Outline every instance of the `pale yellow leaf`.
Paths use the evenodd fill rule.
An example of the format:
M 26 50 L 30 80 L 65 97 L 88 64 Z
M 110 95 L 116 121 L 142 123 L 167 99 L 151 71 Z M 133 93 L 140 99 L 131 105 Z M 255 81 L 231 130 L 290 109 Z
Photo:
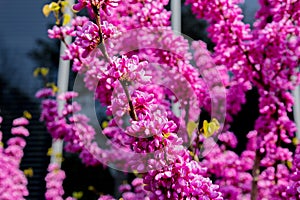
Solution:
M 47 152 L 47 156 L 51 156 L 53 153 L 53 149 L 51 148 L 49 148 Z
M 193 131 L 198 127 L 198 123 L 192 122 L 194 121 L 189 121 L 187 124 L 187 131 L 190 138 L 191 138 Z
M 48 74 L 49 70 L 48 68 L 42 67 L 41 69 L 40 67 L 40 72 L 43 77 L 44 75 L 44 77 Z
M 48 17 L 51 12 L 51 10 L 48 4 L 46 4 L 45 6 L 44 4 L 42 11 L 45 17 Z
M 37 77 L 38 76 L 40 72 L 40 68 L 36 68 L 33 73 L 34 77 Z
M 31 168 L 26 169 L 24 171 L 24 175 L 28 177 L 33 177 L 33 169 Z
M 71 16 L 68 14 L 64 14 L 63 19 L 63 24 L 64 26 L 68 24 L 71 20 Z
M 49 4 L 49 9 L 52 11 L 59 11 L 60 7 L 58 3 L 54 2 L 53 2 Z

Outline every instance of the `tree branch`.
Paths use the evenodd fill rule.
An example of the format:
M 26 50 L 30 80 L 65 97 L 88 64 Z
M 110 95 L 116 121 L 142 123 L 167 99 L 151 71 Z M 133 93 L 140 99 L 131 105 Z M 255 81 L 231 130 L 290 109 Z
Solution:
M 123 80 L 119 80 L 125 92 L 128 102 L 130 108 L 129 112 L 130 116 L 134 121 L 138 121 L 138 118 L 135 110 L 133 104 L 131 97 L 128 90 L 128 82 Z
M 252 172 L 253 179 L 252 181 L 251 196 L 251 200 L 257 200 L 258 192 L 258 187 L 257 182 L 258 184 L 258 179 L 260 172 L 260 165 L 261 157 L 259 149 L 257 149 L 255 153 L 255 157 L 254 164 Z

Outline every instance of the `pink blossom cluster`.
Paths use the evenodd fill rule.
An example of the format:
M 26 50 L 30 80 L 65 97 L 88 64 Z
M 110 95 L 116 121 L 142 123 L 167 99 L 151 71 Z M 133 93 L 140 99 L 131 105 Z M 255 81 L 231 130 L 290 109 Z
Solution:
M 93 70 L 94 75 L 89 74 L 89 77 L 93 76 L 98 82 L 96 90 L 96 96 L 102 104 L 109 106 L 108 111 L 114 118 L 103 131 L 113 145 L 127 149 L 137 154 L 142 162 L 131 159 L 129 163 L 135 161 L 136 170 L 141 171 L 152 169 L 151 172 L 146 173 L 143 180 L 146 185 L 145 189 L 150 191 L 150 199 L 176 198 L 181 199 L 191 198 L 222 199 L 221 194 L 218 190 L 218 186 L 212 184 L 209 178 L 204 178 L 205 172 L 204 168 L 191 159 L 188 151 L 182 146 L 183 141 L 176 132 L 180 129 L 179 122 L 187 123 L 191 119 L 198 119 L 199 104 L 204 97 L 203 83 L 197 70 L 190 63 L 191 56 L 188 52 L 188 41 L 181 36 L 175 36 L 171 31 L 169 25 L 170 13 L 166 11 L 164 7 L 169 1 L 158 2 L 146 1 L 119 2 L 119 6 L 112 10 L 111 17 L 100 16 L 105 20 L 117 27 L 125 36 L 125 40 L 117 43 L 107 41 L 107 47 L 101 40 L 102 23 L 97 16 L 95 5 L 100 3 L 93 1 L 81 1 L 75 7 L 80 9 L 86 7 L 96 19 L 96 23 L 88 22 L 84 23 L 82 27 L 77 28 L 75 42 L 69 46 L 66 55 L 71 55 L 66 59 L 74 59 L 76 65 L 75 69 L 83 73 Z M 67 141 L 67 145 L 73 141 L 74 136 L 72 120 L 68 115 L 79 110 L 76 104 L 65 104 L 63 115 L 41 116 L 45 120 L 49 131 Z M 126 32 L 129 26 L 133 28 L 145 27 L 160 27 L 154 36 L 149 39 L 145 32 L 134 32 L 126 38 Z M 166 98 L 181 102 L 181 108 L 186 109 L 179 120 L 171 111 L 170 102 Z M 106 152 L 99 152 L 95 146 L 91 149 L 91 142 L 87 142 L 80 151 L 85 152 L 86 156 L 82 156 L 83 160 L 90 157 L 85 149 L 93 153 L 99 153 L 101 157 L 107 156 Z M 46 100 L 50 106 L 43 106 L 46 113 L 56 110 L 54 100 Z M 135 42 L 130 42 L 131 38 L 139 38 L 139 45 L 143 45 L 145 49 L 135 48 Z M 162 68 L 160 72 L 152 65 L 146 65 L 147 63 L 158 62 Z M 161 83 L 168 87 L 146 87 L 150 83 Z M 109 57 L 109 54 L 117 51 L 125 52 L 119 57 Z M 108 63 L 104 65 L 96 60 L 102 55 Z M 168 192 L 163 194 L 163 187 L 168 185 Z M 130 116 L 128 125 L 124 119 L 125 115 Z M 130 48 L 126 51 L 127 44 L 133 44 Z M 152 153 L 150 160 L 146 153 Z M 194 103 L 190 98 L 194 94 Z M 167 79 L 159 80 L 159 76 Z M 73 140 L 68 139 L 69 134 Z M 130 13 L 133 9 L 135 14 Z M 182 91 L 183 87 L 188 89 Z M 95 48 L 100 44 L 99 49 Z
M 293 99 L 290 91 L 298 84 L 300 75 L 298 71 L 300 51 L 299 46 L 299 1 L 260 1 L 262 6 L 259 11 L 252 31 L 249 24 L 242 23 L 243 15 L 239 4 L 242 0 L 186 0 L 197 17 L 207 19 L 211 25 L 208 29 L 209 35 L 215 44 L 214 52 L 210 53 L 203 42 L 194 42 L 192 46 L 197 67 L 192 66 L 189 42 L 181 36 L 173 34 L 170 27 L 170 13 L 164 7 L 170 1 L 132 0 L 127 1 L 109 0 L 80 0 L 74 6 L 75 10 L 87 9 L 93 21 L 85 17 L 75 17 L 70 28 L 56 27 L 49 31 L 49 37 L 63 40 L 66 35 L 75 37 L 74 42 L 68 46 L 63 58 L 73 60 L 73 70 L 84 75 L 85 86 L 95 93 L 95 97 L 102 105 L 107 106 L 107 114 L 112 118 L 102 132 L 108 138 L 103 149 L 94 141 L 95 131 L 88 123 L 87 117 L 79 114 L 80 106 L 71 100 L 77 94 L 69 92 L 60 97 L 66 101 L 62 114 L 58 113 L 57 102 L 49 97 L 55 95 L 48 89 L 42 90 L 36 95 L 45 99 L 42 104 L 43 111 L 41 117 L 53 137 L 63 139 L 66 143 L 66 150 L 79 153 L 84 163 L 91 165 L 99 165 L 100 161 L 117 168 L 121 166 L 124 171 L 133 170 L 144 173 L 142 178 L 120 188 L 124 199 L 270 199 L 299 198 L 298 156 L 299 150 L 294 153 L 287 147 L 295 136 L 296 126 L 287 114 L 292 111 Z M 252 131 L 247 134 L 248 142 L 243 152 L 239 154 L 234 151 L 238 142 L 234 132 L 229 131 L 233 116 L 239 112 L 246 101 L 246 91 L 256 88 L 259 94 L 259 116 Z M 210 123 L 207 128 L 201 125 L 190 131 L 188 125 L 198 122 L 201 109 L 211 113 L 211 117 L 222 120 L 226 111 L 226 122 L 220 121 L 224 130 L 212 131 L 214 123 Z M 172 103 L 180 103 L 181 114 L 177 117 L 172 111 Z M 115 199 L 106 194 L 99 199 Z M 294 162 L 291 170 L 287 164 Z M 208 138 L 204 133 L 210 133 Z M 189 144 L 188 149 L 183 144 Z M 209 177 L 214 177 L 214 183 Z
M 76 33 L 77 35 L 75 42 L 75 44 L 84 49 L 84 50 L 81 57 L 86 58 L 91 51 L 97 47 L 100 41 L 99 32 L 99 28 L 95 23 L 88 21 L 90 22 L 85 23 L 82 27 L 78 26 L 78 29 Z
M 254 155 L 253 151 L 247 150 L 240 155 L 231 150 L 227 150 L 230 148 L 235 148 L 233 144 L 228 143 L 227 141 L 223 139 L 224 134 L 228 135 L 226 136 L 236 142 L 236 137 L 229 132 L 218 135 L 222 143 L 219 147 L 213 140 L 207 140 L 203 142 L 204 150 L 203 154 L 206 155 L 200 165 L 207 167 L 208 174 L 216 177 L 216 184 L 220 186 L 220 192 L 222 192 L 224 199 L 228 199 L 232 200 L 237 199 L 248 199 L 251 188 L 251 184 L 252 178 L 251 173 L 249 173 L 253 166 Z M 224 170 L 220 170 L 221 167 Z
M 91 17 L 93 18 L 97 15 L 99 15 L 98 11 L 99 12 L 103 12 L 102 11 L 108 15 L 110 15 L 110 7 L 114 8 L 117 7 L 120 0 L 91 0 L 93 1 L 87 0 L 79 0 L 78 3 L 73 6 L 73 9 L 77 11 L 79 11 L 83 9 L 83 8 L 87 8 Z M 98 8 L 101 8 L 99 11 Z M 96 13 L 95 11 L 96 8 Z
M 27 188 L 26 189 L 27 184 L 27 180 L 23 172 L 19 169 L 20 167 L 21 160 L 23 156 L 23 150 L 26 144 L 26 140 L 22 137 L 26 137 L 30 134 L 24 126 L 29 124 L 29 122 L 26 118 L 22 117 L 20 118 L 14 119 L 13 124 L 14 127 L 12 128 L 11 132 L 15 137 L 10 138 L 7 142 L 7 146 L 5 149 L 3 143 L 1 142 L 3 134 L 0 130 L 0 169 L 1 173 L 0 174 L 0 199 L 6 200 L 17 199 L 23 200 L 27 196 L 29 195 Z M 0 125 L 2 122 L 3 118 L 0 116 Z
M 227 109 L 230 113 L 235 114 L 240 110 L 240 105 L 245 102 L 245 92 L 253 87 L 257 88 L 260 96 L 259 103 L 259 109 L 260 115 L 255 124 L 255 134 L 249 132 L 249 141 L 248 148 L 245 152 L 251 152 L 253 159 L 259 164 L 252 163 L 253 170 L 252 185 L 251 198 L 255 198 L 256 193 L 255 188 L 257 184 L 259 198 L 276 198 L 280 199 L 285 198 L 281 195 L 288 185 L 289 174 L 287 166 L 280 163 L 292 162 L 292 153 L 288 148 L 280 146 L 284 143 L 291 144 L 291 140 L 295 135 L 296 128 L 294 123 L 288 116 L 288 112 L 292 112 L 293 98 L 290 91 L 299 83 L 299 73 L 297 69 L 299 62 L 298 44 L 299 40 L 299 32 L 298 19 L 294 18 L 300 13 L 296 9 L 300 4 L 295 1 L 281 2 L 283 1 L 260 1 L 262 6 L 256 15 L 257 19 L 254 25 L 254 29 L 250 31 L 250 26 L 241 21 L 243 17 L 241 10 L 238 6 L 239 1 L 197 1 L 191 0 L 186 2 L 192 5 L 192 10 L 198 17 L 207 19 L 211 24 L 208 31 L 213 41 L 216 45 L 214 49 L 214 62 L 218 65 L 225 65 L 233 75 L 229 83 L 229 88 L 227 92 Z M 266 168 L 256 175 L 256 171 L 262 167 Z M 224 181 L 229 180 L 224 177 Z
M 98 77 L 101 77 L 97 86 L 95 94 L 97 99 L 99 99 L 100 103 L 107 106 L 111 105 L 111 100 L 113 93 L 114 89 L 120 84 L 118 80 L 121 80 L 125 82 L 136 81 L 140 83 L 145 83 L 149 82 L 150 76 L 147 76 L 144 69 L 147 64 L 146 60 L 141 62 L 137 56 L 133 56 L 129 59 L 127 56 L 123 56 L 120 58 L 114 57 L 110 65 L 106 65 L 106 69 L 104 73 L 98 75 Z
M 59 27 L 55 25 L 54 27 L 53 25 L 53 28 L 48 30 L 48 37 L 52 39 L 63 39 L 67 36 L 75 36 L 75 32 L 73 27 L 63 26 Z
M 298 145 L 296 150 L 293 162 L 293 172 L 290 176 L 290 180 L 288 180 L 292 182 L 291 185 L 290 183 L 286 190 L 283 191 L 287 194 L 286 195 L 285 197 L 287 197 L 291 199 L 299 199 L 300 197 L 300 149 L 299 145 Z
M 194 199 L 222 199 L 221 194 L 218 190 L 219 186 L 213 184 L 209 178 L 204 178 L 203 175 L 206 174 L 205 168 L 201 167 L 198 162 L 194 161 L 190 161 L 188 153 L 186 151 L 182 151 L 183 155 L 179 155 L 175 161 L 171 164 L 166 166 L 159 170 L 152 170 L 147 173 L 144 178 L 145 189 L 151 193 L 149 195 L 150 199 Z
M 143 179 L 141 178 L 136 178 L 130 183 L 132 184 L 124 184 L 119 187 L 119 190 L 122 194 L 122 198 L 125 200 L 133 200 L 138 199 L 149 200 L 149 198 L 146 189 L 145 191 L 143 184 L 144 186 Z
M 45 178 L 46 184 L 46 188 L 45 199 L 48 200 L 63 200 L 62 195 L 64 194 L 64 190 L 62 185 L 64 180 L 66 176 L 64 171 L 59 168 L 58 164 L 49 164 L 48 169 L 48 173 Z M 69 197 L 65 199 L 68 200 L 75 200 L 75 198 Z
M 127 183 L 120 185 L 119 190 L 122 195 L 122 199 L 127 200 L 133 200 L 137 199 L 150 200 L 146 191 L 143 186 L 143 179 L 141 178 L 136 178 L 130 183 L 132 184 L 127 184 Z M 97 200 L 116 200 L 115 198 L 110 195 L 103 195 Z
M 165 83 L 176 94 L 169 98 L 180 100 L 184 98 L 181 103 L 184 110 L 188 103 L 187 97 L 194 95 L 200 103 L 204 96 L 204 90 L 198 73 L 187 61 L 192 57 L 188 52 L 188 42 L 181 36 L 175 36 L 169 28 L 169 24 L 170 14 L 166 14 L 165 6 L 168 1 L 155 2 L 149 1 L 133 1 L 131 2 L 121 1 L 117 7 L 113 9 L 110 18 L 105 15 L 100 17 L 105 20 L 101 25 L 104 38 L 112 38 L 108 35 L 116 28 L 105 28 L 115 26 L 121 32 L 113 31 L 113 33 L 118 32 L 119 37 L 115 40 L 106 41 L 106 45 L 107 51 L 111 54 L 125 54 L 129 58 L 136 54 L 140 60 L 145 60 L 149 62 L 157 62 L 165 64 L 167 74 L 162 74 L 158 77 L 166 76 L 175 78 Z M 91 30 L 82 35 L 82 27 L 72 29 L 77 30 L 77 34 L 87 38 L 76 37 L 75 42 L 71 44 L 66 52 L 65 59 L 73 59 L 73 69 L 80 71 L 86 75 L 85 81 L 88 88 L 92 90 L 96 90 L 96 97 L 104 104 L 110 104 L 111 91 L 113 88 L 111 77 L 107 77 L 107 70 L 110 66 L 101 62 L 97 59 L 101 54 L 96 47 L 99 42 L 98 30 L 93 22 L 89 22 L 91 28 L 84 30 Z M 148 38 L 149 30 L 131 30 L 140 27 L 159 27 L 152 30 L 153 37 Z M 146 73 L 152 76 L 152 82 L 157 82 L 154 78 L 157 70 L 149 68 Z M 197 109 L 198 105 L 190 103 L 191 110 Z M 188 84 L 189 90 L 181 91 L 182 86 L 186 87 Z M 89 8 L 88 2 L 82 4 Z M 171 72 L 168 66 L 174 67 Z M 75 20 L 80 21 L 80 17 L 76 17 Z M 72 22 L 73 26 L 80 23 Z M 191 112 L 190 117 L 195 116 Z M 147 16 L 140 16 L 140 13 Z M 149 12 L 144 10 L 149 8 Z M 81 42 L 76 44 L 76 40 Z M 107 34 L 105 30 L 109 30 Z M 143 46 L 142 50 L 139 46 Z M 90 54 L 93 50 L 94 54 Z M 90 57 L 86 57 L 89 53 Z M 112 61 L 112 65 L 116 62 Z M 137 19 L 137 16 L 142 18 Z M 129 13 L 136 13 L 135 15 Z M 179 73 L 182 75 L 175 75 Z M 182 84 L 175 84 L 176 82 Z M 156 17 L 153 19 L 149 18 Z
M 64 107 L 60 114 L 58 111 L 57 101 L 51 98 L 51 96 L 47 96 L 49 89 L 46 88 L 39 91 L 36 96 L 45 98 L 42 102 L 42 109 L 41 120 L 45 122 L 48 130 L 54 139 L 62 139 L 66 142 L 65 149 L 70 152 L 80 152 L 87 146 L 91 144 L 95 134 L 95 130 L 88 124 L 89 119 L 84 115 L 78 113 L 81 109 L 80 105 L 76 102 L 72 102 L 72 99 L 76 97 L 78 94 L 74 92 L 68 92 L 61 94 L 58 98 L 65 101 Z
M 163 7 L 168 4 L 169 0 L 152 1 L 150 0 L 141 1 L 137 0 L 131 0 L 127 1 L 120 1 L 116 8 L 111 10 L 111 16 L 103 16 L 106 20 L 117 26 L 122 30 L 126 31 L 127 30 L 145 27 L 149 27 L 168 26 L 170 25 L 170 19 L 171 13 Z
M 214 63 L 219 66 L 226 66 L 228 71 L 234 74 L 233 78 L 225 85 L 228 87 L 226 96 L 227 112 L 226 118 L 229 122 L 233 120 L 231 115 L 237 114 L 241 109 L 241 104 L 246 102 L 245 92 L 252 88 L 248 78 L 251 78 L 251 70 L 249 70 L 249 64 L 251 67 L 251 57 L 250 62 L 246 54 L 244 53 L 249 51 L 249 46 L 252 39 L 252 35 L 250 32 L 250 25 L 242 23 L 243 14 L 241 9 L 237 4 L 241 2 L 240 0 L 228 1 L 221 1 L 217 0 L 209 1 L 200 1 L 189 0 L 185 2 L 192 5 L 192 10 L 198 18 L 204 18 L 211 22 L 208 32 L 210 37 L 215 44 L 214 53 L 212 56 L 214 57 Z

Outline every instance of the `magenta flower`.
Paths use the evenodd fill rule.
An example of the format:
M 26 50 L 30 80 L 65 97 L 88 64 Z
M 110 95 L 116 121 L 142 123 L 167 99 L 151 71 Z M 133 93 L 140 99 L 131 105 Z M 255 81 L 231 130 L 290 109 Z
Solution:
M 40 90 L 35 94 L 36 99 L 37 98 L 44 98 L 48 97 L 56 95 L 55 94 L 52 88 L 45 88 Z
M 58 27 L 59 26 L 54 26 L 53 28 L 48 30 L 48 37 L 52 39 L 63 39 L 67 36 L 74 36 L 76 35 L 73 27 L 66 26 Z
M 108 15 L 110 15 L 110 7 L 114 8 L 117 7 L 120 0 L 91 0 L 93 1 L 87 0 L 79 0 L 78 3 L 73 6 L 73 9 L 77 11 L 79 11 L 86 7 L 88 10 L 91 17 L 93 18 L 95 17 L 97 13 L 94 13 L 94 11 L 93 7 L 99 7 Z
M 76 33 L 77 35 L 77 39 L 76 37 L 75 44 L 76 44 L 85 50 L 83 51 L 82 56 L 84 58 L 85 58 L 97 47 L 100 41 L 99 32 L 99 27 L 95 24 L 92 22 L 90 21 L 86 23 L 81 27 L 76 28 L 78 29 Z

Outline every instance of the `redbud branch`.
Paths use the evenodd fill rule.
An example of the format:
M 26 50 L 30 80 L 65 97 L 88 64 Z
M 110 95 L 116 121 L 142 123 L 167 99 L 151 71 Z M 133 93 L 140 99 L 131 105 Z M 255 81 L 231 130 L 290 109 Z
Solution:
M 191 146 L 188 148 L 190 152 L 191 151 L 193 154 L 193 156 L 192 156 L 195 161 L 199 161 L 199 158 L 196 151 L 198 149 L 199 145 L 199 134 L 200 134 L 199 130 L 197 130 L 197 134 L 195 143 L 196 147 L 194 148 Z M 185 119 L 184 117 L 186 125 L 188 124 L 189 120 L 189 112 L 190 106 L 190 102 L 188 99 L 187 104 L 185 107 Z
M 125 92 L 128 102 L 130 108 L 129 112 L 130 116 L 134 121 L 138 121 L 138 118 L 135 110 L 133 104 L 130 94 L 129 94 L 127 82 L 123 80 L 119 80 Z
M 61 40 L 68 49 L 69 47 L 69 46 L 65 40 L 65 38 L 66 37 L 62 36 Z
M 96 23 L 99 29 L 99 42 L 98 47 L 101 51 L 104 57 L 108 63 L 112 63 L 111 62 L 110 56 L 109 56 L 105 45 L 102 31 L 101 22 L 100 12 L 100 8 L 98 8 L 99 6 L 94 5 L 92 6 L 93 8 L 94 13 L 95 11 L 96 17 Z
M 185 116 L 185 122 L 187 126 L 189 119 L 189 112 L 190 106 L 190 102 L 188 99 L 187 104 L 185 107 L 185 113 L 186 111 Z
M 278 183 L 278 179 L 277 174 L 278 170 L 278 166 L 280 163 L 280 161 L 278 160 L 276 160 L 275 165 L 274 180 L 276 185 Z M 278 148 L 281 144 L 280 129 L 279 125 L 278 127 L 277 125 L 277 138 L 276 145 Z M 278 114 L 279 108 L 277 107 L 279 106 L 277 106 L 275 114 L 279 115 Z M 275 116 L 275 119 L 279 117 L 277 116 Z
M 111 63 L 111 60 L 109 55 L 108 54 L 106 47 L 104 43 L 104 41 L 98 45 L 98 47 L 101 51 L 105 59 L 108 63 Z
M 258 192 L 258 185 L 257 185 L 260 172 L 260 163 L 261 157 L 259 149 L 257 149 L 255 153 L 255 157 L 254 164 L 252 172 L 253 179 L 252 179 L 251 196 L 251 200 L 257 200 Z
M 99 29 L 99 42 L 98 47 L 101 51 L 104 57 L 108 63 L 111 63 L 111 59 L 109 55 L 108 54 L 104 41 L 103 36 L 101 24 L 100 10 L 99 6 L 95 5 L 91 2 L 93 9 L 96 15 L 96 23 Z M 120 82 L 125 92 L 129 105 L 130 108 L 129 113 L 131 117 L 134 121 L 137 121 L 138 119 L 136 112 L 133 105 L 131 97 L 128 90 L 127 82 L 122 80 L 120 80 Z

